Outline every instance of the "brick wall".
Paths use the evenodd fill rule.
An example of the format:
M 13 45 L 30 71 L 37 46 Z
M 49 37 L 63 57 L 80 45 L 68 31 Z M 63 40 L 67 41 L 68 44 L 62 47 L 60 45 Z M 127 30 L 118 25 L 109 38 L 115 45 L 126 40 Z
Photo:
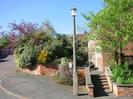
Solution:
M 104 71 L 103 62 L 104 62 L 103 59 L 103 54 L 102 53 L 98 53 L 97 55 L 96 53 L 96 67 L 98 67 L 100 71 Z
M 50 66 L 37 65 L 37 68 L 33 70 L 25 69 L 21 69 L 21 71 L 28 73 L 39 75 L 47 75 L 52 76 L 58 72 L 58 69 L 57 68 L 53 68 L 53 66 L 48 65 Z
M 125 47 L 123 50 L 124 55 L 129 56 L 133 56 L 133 42 L 129 42 Z
M 129 96 L 133 96 L 133 85 L 118 85 L 115 83 L 113 83 L 113 91 L 116 96 L 122 96 L 120 97 Z

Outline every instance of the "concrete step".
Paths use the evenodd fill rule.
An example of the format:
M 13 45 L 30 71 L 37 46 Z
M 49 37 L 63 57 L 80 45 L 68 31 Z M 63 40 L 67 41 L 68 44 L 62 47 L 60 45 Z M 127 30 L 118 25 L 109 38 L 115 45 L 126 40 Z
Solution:
M 93 84 L 94 83 L 98 83 L 96 82 L 101 83 L 99 82 L 103 83 L 108 82 L 107 79 L 92 79 Z
M 104 74 L 100 74 L 98 75 L 90 75 L 93 77 L 100 77 L 98 76 L 102 77 L 106 77 L 106 75 Z
M 106 76 L 92 76 L 92 78 L 106 78 Z
M 94 85 L 94 96 L 108 96 L 109 93 L 111 93 L 111 90 L 110 90 L 108 82 L 105 74 L 93 74 L 92 76 L 91 74 L 92 82 Z
M 108 79 L 105 77 L 101 77 L 103 76 L 99 77 L 101 76 L 97 77 L 90 77 L 93 79 L 97 79 L 95 80 L 99 79 L 97 80 L 102 79 Z
M 105 73 L 104 75 L 98 75 L 101 77 L 106 77 Z
M 93 84 L 98 86 L 99 85 L 104 85 L 104 86 L 108 85 L 108 82 L 106 82 L 102 83 L 104 82 L 97 83 L 99 82 Z
M 111 92 L 110 90 L 95 90 L 94 93 L 95 98 L 96 97 L 105 96 L 109 96 Z M 105 97 L 105 99 L 106 99 L 106 98 Z M 112 99 L 113 99 L 113 98 L 112 97 Z
M 100 79 L 102 80 L 98 79 L 96 79 L 94 80 L 93 78 L 92 82 L 95 83 L 108 83 L 107 79 Z
M 111 93 L 112 91 L 109 89 L 105 89 L 105 92 Z
M 94 85 L 94 88 L 97 89 L 102 89 L 100 90 L 105 89 L 109 89 L 109 86 L 107 85 Z
M 107 75 L 101 74 L 103 75 L 92 75 L 92 82 L 94 85 L 94 90 L 97 91 L 106 91 L 107 90 L 108 92 L 109 88 L 108 82 L 106 76 Z
M 102 89 L 94 89 L 95 92 L 99 92 L 104 91 L 108 93 L 109 93 L 113 92 L 109 89 L 102 88 L 104 89 L 100 90 Z

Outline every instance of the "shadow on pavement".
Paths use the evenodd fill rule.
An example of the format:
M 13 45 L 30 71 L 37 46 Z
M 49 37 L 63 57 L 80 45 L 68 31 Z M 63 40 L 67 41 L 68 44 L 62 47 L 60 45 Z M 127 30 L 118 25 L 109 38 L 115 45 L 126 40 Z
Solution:
M 0 63 L 3 62 L 7 62 L 9 60 L 2 60 L 4 59 L 1 60 L 0 58 Z
M 98 90 L 94 91 L 94 94 L 95 92 L 94 97 L 100 97 L 105 96 L 109 96 L 108 93 L 103 90 Z M 95 89 L 94 88 L 94 90 L 95 90 Z
M 83 94 L 78 94 L 78 96 L 88 96 L 88 94 L 86 93 L 81 93 Z
M 4 58 L 6 58 L 8 57 L 8 55 L 1 56 L 0 54 L 0 63 L 3 62 L 7 62 L 8 60 Z
M 8 57 L 8 55 L 3 55 L 5 56 L 0 55 L 0 59 L 4 59 Z

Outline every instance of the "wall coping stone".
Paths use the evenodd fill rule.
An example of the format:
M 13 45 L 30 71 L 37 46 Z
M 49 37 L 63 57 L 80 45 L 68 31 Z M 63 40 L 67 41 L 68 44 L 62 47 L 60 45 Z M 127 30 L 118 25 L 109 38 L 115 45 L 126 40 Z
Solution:
M 114 82 L 112 83 L 119 87 L 133 87 L 133 84 L 119 84 L 116 82 Z

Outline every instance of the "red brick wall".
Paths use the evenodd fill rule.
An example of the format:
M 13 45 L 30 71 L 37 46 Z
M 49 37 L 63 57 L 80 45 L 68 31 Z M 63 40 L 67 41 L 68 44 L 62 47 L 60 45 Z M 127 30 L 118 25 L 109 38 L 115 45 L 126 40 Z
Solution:
M 36 69 L 31 71 L 32 70 L 26 69 L 22 69 L 23 72 L 34 74 L 39 75 L 50 75 L 51 76 L 57 73 L 58 71 L 58 69 L 56 68 L 51 68 L 54 66 L 49 66 L 37 65 L 37 68 Z
M 133 96 L 133 86 L 117 86 L 117 84 L 113 83 L 113 91 L 116 96 L 122 96 L 120 97 L 125 96 Z
M 103 58 L 103 54 L 101 57 L 97 58 L 97 61 L 98 67 L 100 71 L 104 71 L 104 66 L 103 63 L 104 65 L 103 61 L 104 62 Z
M 133 42 L 129 42 L 125 47 L 123 50 L 124 55 L 129 56 L 133 56 Z

